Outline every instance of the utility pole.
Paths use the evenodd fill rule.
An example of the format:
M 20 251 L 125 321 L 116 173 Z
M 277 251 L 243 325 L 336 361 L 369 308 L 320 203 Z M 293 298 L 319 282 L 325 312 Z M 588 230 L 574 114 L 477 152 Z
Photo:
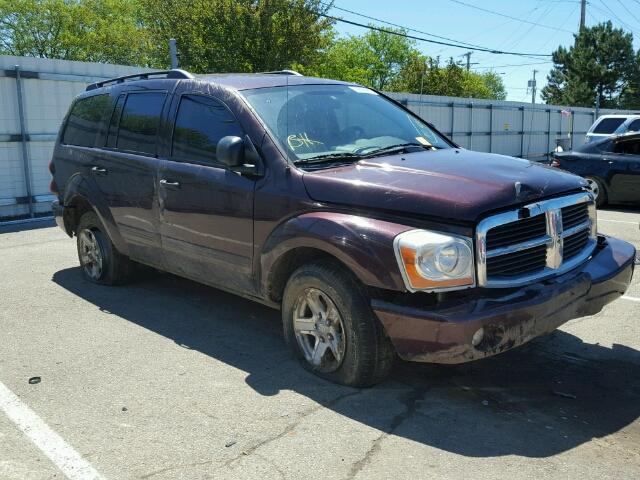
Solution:
M 170 59 L 171 69 L 177 69 L 179 65 L 178 60 L 177 48 L 177 44 L 175 39 L 171 38 L 170 40 L 169 38 L 169 47 Z
M 581 11 L 580 22 L 580 26 L 579 30 L 581 31 L 585 26 L 586 10 L 586 0 L 581 0 Z
M 470 67 L 471 63 L 470 62 L 470 58 L 473 53 L 472 51 L 468 51 L 468 52 L 462 55 L 463 56 L 465 56 L 467 60 L 466 61 L 466 70 L 469 71 L 470 71 Z
M 532 104 L 535 104 L 537 90 L 536 73 L 539 71 L 534 69 L 533 72 L 533 79 L 528 81 L 528 86 L 531 90 L 532 96 Z

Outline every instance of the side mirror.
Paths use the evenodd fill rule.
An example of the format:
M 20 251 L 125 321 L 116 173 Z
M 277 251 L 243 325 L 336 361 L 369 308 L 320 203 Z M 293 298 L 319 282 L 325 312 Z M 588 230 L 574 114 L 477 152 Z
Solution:
M 216 151 L 217 160 L 226 166 L 231 169 L 239 167 L 244 164 L 244 142 L 242 138 L 235 136 L 226 136 L 219 140 Z

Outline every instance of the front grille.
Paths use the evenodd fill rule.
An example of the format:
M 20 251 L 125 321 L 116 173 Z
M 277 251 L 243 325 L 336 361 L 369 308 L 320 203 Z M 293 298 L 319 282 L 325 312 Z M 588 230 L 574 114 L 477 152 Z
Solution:
M 589 230 L 581 230 L 579 232 L 569 236 L 564 239 L 563 252 L 563 256 L 564 260 L 572 259 L 577 255 L 584 249 L 587 244 L 589 240 Z
M 489 277 L 511 277 L 538 271 L 545 268 L 546 264 L 546 254 L 547 249 L 546 245 L 539 245 L 539 246 L 524 250 L 493 257 L 487 259 L 486 271 Z
M 561 209 L 562 213 L 562 217 L 563 229 L 565 231 L 569 229 L 578 225 L 582 224 L 587 221 L 589 216 L 588 211 L 588 207 L 586 203 L 581 203 L 583 204 L 572 205 Z
M 535 203 L 520 209 L 492 216 L 480 222 L 477 229 L 477 259 L 478 285 L 486 287 L 507 287 L 520 285 L 566 271 L 576 266 L 590 255 L 596 242 L 594 225 L 595 217 L 595 207 L 590 194 L 582 193 Z
M 546 221 L 544 215 L 537 215 L 537 216 L 498 226 L 492 229 L 487 232 L 487 249 L 493 249 L 522 242 L 546 235 Z

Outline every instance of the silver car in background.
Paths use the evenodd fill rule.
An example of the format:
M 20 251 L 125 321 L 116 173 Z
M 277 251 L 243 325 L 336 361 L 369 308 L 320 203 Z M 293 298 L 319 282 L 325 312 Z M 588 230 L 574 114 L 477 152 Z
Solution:
M 608 137 L 625 133 L 640 131 L 640 115 L 604 115 L 599 117 L 590 128 L 586 135 L 586 143 L 588 143 Z

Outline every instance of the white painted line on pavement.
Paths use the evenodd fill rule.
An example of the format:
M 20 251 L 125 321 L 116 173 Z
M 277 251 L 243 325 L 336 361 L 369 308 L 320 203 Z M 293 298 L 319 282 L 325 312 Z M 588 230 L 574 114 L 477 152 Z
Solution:
M 99 473 L 77 452 L 54 431 L 32 410 L 0 381 L 0 408 L 7 416 L 33 443 L 41 452 L 45 454 L 69 480 L 104 480 L 103 476 Z
M 598 218 L 598 222 L 602 221 L 607 222 L 619 223 L 628 224 L 637 225 L 640 223 L 638 222 L 629 221 L 625 221 L 609 219 Z
M 623 299 L 636 302 L 640 302 L 640 298 L 633 297 L 625 295 L 621 297 Z

